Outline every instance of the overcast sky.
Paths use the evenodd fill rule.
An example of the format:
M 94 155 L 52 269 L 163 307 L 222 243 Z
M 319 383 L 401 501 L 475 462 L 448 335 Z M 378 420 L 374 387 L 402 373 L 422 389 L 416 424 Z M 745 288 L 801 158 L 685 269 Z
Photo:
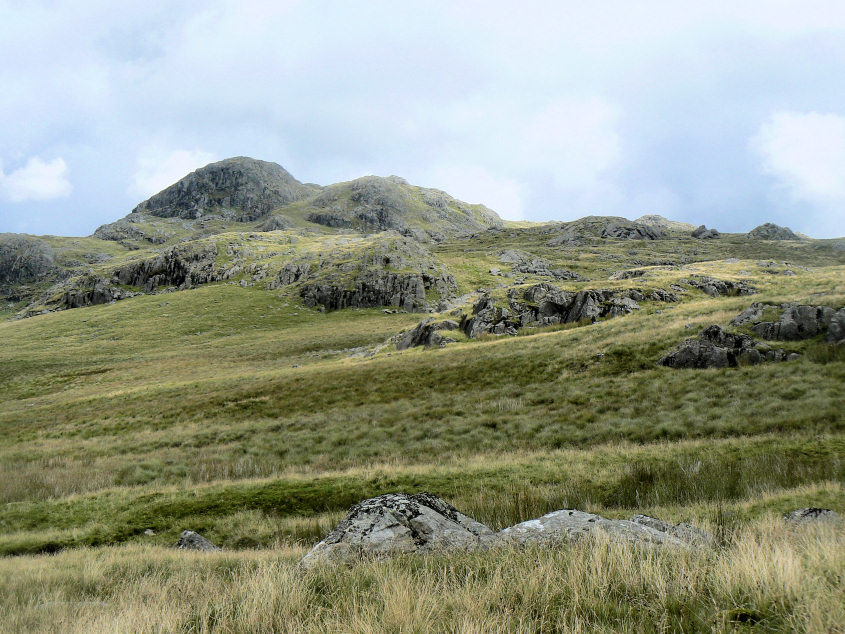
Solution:
M 402 176 L 415 184 L 439 188 L 470 202 L 482 202 L 509 219 L 568 220 L 595 213 L 637 217 L 650 212 L 727 231 L 745 231 L 767 220 L 819 237 L 845 236 L 845 1 L 732 0 L 499 2 L 423 1 L 266 2 L 209 0 L 180 2 L 93 0 L 54 2 L 0 0 L 0 231 L 83 235 L 129 212 L 140 201 L 208 162 L 239 154 L 277 162 L 302 181 L 326 184 L 370 174 Z

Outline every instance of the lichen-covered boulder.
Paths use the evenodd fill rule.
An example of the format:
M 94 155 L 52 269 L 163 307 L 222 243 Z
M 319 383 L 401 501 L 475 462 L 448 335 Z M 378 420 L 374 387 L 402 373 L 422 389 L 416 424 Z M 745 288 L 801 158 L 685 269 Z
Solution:
M 310 550 L 300 562 L 303 567 L 308 568 L 324 563 L 353 561 L 368 557 L 381 557 L 398 554 L 455 549 L 460 550 L 473 550 L 487 545 L 494 535 L 490 528 L 463 514 L 443 500 L 429 493 L 410 494 L 394 493 L 379 496 L 356 503 L 342 521 L 320 542 Z
M 175 546 L 177 549 L 190 550 L 195 550 L 209 552 L 219 551 L 221 549 L 199 534 L 193 531 L 187 530 L 183 530 L 179 539 Z

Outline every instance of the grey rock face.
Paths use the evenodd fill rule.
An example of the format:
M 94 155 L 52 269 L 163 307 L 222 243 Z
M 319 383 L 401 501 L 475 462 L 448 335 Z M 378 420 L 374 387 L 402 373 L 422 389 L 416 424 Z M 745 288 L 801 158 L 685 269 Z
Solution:
M 594 322 L 601 317 L 615 317 L 628 314 L 640 308 L 638 301 L 645 299 L 643 293 L 634 288 L 621 291 L 594 289 L 573 292 L 565 291 L 549 283 L 540 283 L 523 290 L 513 289 L 509 292 L 508 307 L 497 306 L 493 299 L 486 295 L 481 297 L 473 307 L 472 314 L 463 316 L 460 327 L 463 332 L 473 339 L 483 333 L 515 335 L 519 329 L 528 326 L 543 326 L 584 321 Z M 657 301 L 678 301 L 675 295 L 661 288 L 649 294 L 649 299 Z
M 154 216 L 192 219 L 214 214 L 237 221 L 251 221 L 266 215 L 272 210 L 314 194 L 314 189 L 299 182 L 278 164 L 242 157 L 234 157 L 205 166 L 186 176 L 176 183 L 141 203 L 134 209 L 132 213 L 146 213 Z
M 695 228 L 693 224 L 668 219 L 658 214 L 647 214 L 635 219 L 635 223 L 655 227 L 659 229 L 689 232 Z
M 483 547 L 493 539 L 493 532 L 486 526 L 461 513 L 441 499 L 429 493 L 411 494 L 394 493 L 378 496 L 355 505 L 335 529 L 305 555 L 301 562 L 302 567 L 308 568 L 324 563 L 352 561 L 367 557 L 381 557 L 405 553 L 426 552 L 452 549 L 471 550 Z
M 359 307 L 363 308 L 389 306 L 399 307 L 409 312 L 415 312 L 426 307 L 426 288 L 439 287 L 444 289 L 457 287 L 453 277 L 444 275 L 434 276 L 424 273 L 396 273 L 384 270 L 361 271 L 355 279 L 351 288 L 331 283 L 306 283 L 300 293 L 304 304 L 311 307 L 321 305 L 328 310 L 335 310 L 351 307 Z M 448 291 L 441 294 L 448 295 Z
M 51 246 L 44 241 L 24 234 L 0 234 L 0 286 L 24 284 L 43 280 L 53 271 L 55 255 Z
M 98 276 L 84 276 L 74 279 L 67 283 L 67 289 L 64 294 L 57 309 L 69 309 L 104 304 L 136 296 L 138 294 L 113 285 L 110 281 Z
M 710 545 L 713 541 L 712 536 L 700 529 L 684 524 L 674 525 L 644 516 L 635 516 L 630 520 L 610 520 L 598 515 L 576 510 L 566 509 L 552 512 L 536 519 L 530 520 L 505 529 L 497 534 L 497 542 L 507 544 L 550 546 L 568 542 L 573 543 L 587 537 L 603 534 L 615 541 L 652 545 L 659 545 L 679 547 L 699 546 Z
M 747 238 L 762 240 L 799 240 L 798 236 L 787 227 L 782 227 L 772 223 L 765 223 L 756 227 L 746 234 Z
M 261 224 L 260 229 L 263 231 L 272 231 L 283 230 L 291 228 L 294 226 L 293 222 L 284 216 L 276 215 L 271 215 Z
M 707 229 L 705 225 L 701 225 L 695 229 L 691 233 L 691 237 L 699 239 L 712 239 L 719 238 L 721 234 L 715 229 Z
M 836 512 L 830 509 L 813 507 L 796 509 L 785 516 L 785 520 L 792 523 L 802 523 L 837 521 L 841 518 Z
M 787 341 L 807 339 L 827 331 L 836 313 L 832 308 L 825 306 L 792 305 L 785 308 L 778 321 L 774 322 L 760 322 L 753 325 L 751 330 L 762 339 Z
M 184 288 L 216 281 L 222 279 L 214 265 L 217 254 L 217 247 L 214 242 L 179 245 L 166 250 L 153 258 L 131 262 L 114 271 L 113 278 L 116 283 L 140 287 L 149 293 L 160 287 L 174 286 Z
M 441 331 L 448 331 L 457 330 L 459 326 L 458 322 L 451 320 L 444 320 L 436 323 L 433 318 L 427 318 L 412 329 L 402 334 L 396 344 L 397 350 L 404 350 L 409 348 L 418 346 L 433 347 L 442 346 L 454 340 L 441 334 Z
M 674 349 L 662 357 L 658 362 L 661 365 L 674 368 L 714 368 L 737 367 L 740 363 L 755 364 L 765 361 L 783 361 L 789 359 L 783 350 L 772 350 L 758 347 L 754 339 L 746 335 L 728 333 L 716 324 L 704 329 L 697 338 L 690 338 L 683 341 Z
M 199 534 L 193 531 L 188 530 L 184 530 L 181 534 L 179 539 L 175 545 L 176 549 L 195 550 L 209 552 L 218 551 L 221 549 L 216 546 Z

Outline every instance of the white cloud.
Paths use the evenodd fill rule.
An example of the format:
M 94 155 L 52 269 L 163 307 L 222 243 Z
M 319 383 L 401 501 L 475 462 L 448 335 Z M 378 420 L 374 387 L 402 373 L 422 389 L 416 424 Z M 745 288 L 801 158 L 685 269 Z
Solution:
M 176 182 L 191 172 L 215 160 L 214 155 L 208 152 L 197 150 L 187 150 L 163 151 L 159 148 L 147 148 L 138 158 L 135 172 L 128 190 L 129 195 L 136 197 L 146 198 L 162 190 Z
M 592 98 L 567 98 L 559 99 L 538 112 L 529 120 L 518 142 L 522 164 L 536 169 L 549 170 L 557 186 L 569 190 L 592 189 L 600 180 L 602 175 L 616 163 L 621 154 L 621 142 L 615 128 L 618 116 L 615 109 L 600 99 Z
M 494 210 L 503 218 L 509 220 L 520 220 L 524 218 L 524 211 L 520 193 L 520 187 L 514 180 L 496 177 L 480 166 L 465 166 L 453 166 L 433 171 L 431 177 L 432 186 L 445 191 L 459 199 L 471 203 L 481 203 Z
M 12 202 L 39 201 L 50 200 L 69 196 L 73 188 L 67 177 L 67 165 L 62 158 L 45 161 L 37 157 L 30 157 L 25 165 L 7 174 L 0 170 L 0 192 L 2 196 Z
M 777 112 L 761 125 L 758 134 L 750 141 L 750 147 L 761 159 L 763 171 L 775 179 L 776 185 L 774 194 L 783 198 L 786 203 L 810 204 L 809 218 L 804 218 L 808 230 L 842 233 L 845 228 L 845 123 L 845 117 L 834 114 Z

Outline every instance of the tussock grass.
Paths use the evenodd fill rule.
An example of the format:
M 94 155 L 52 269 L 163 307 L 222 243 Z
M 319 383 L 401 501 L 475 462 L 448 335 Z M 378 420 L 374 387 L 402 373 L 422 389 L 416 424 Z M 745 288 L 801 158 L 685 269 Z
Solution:
M 770 515 L 733 531 L 726 545 L 714 551 L 652 549 L 612 543 L 600 538 L 554 549 L 495 549 L 491 552 L 404 558 L 303 572 L 294 567 L 304 549 L 287 547 L 235 553 L 195 554 L 142 546 L 69 551 L 57 555 L 0 560 L 1 628 L 7 631 L 124 632 L 460 632 L 733 631 L 750 626 L 772 632 L 837 632 L 845 620 L 845 587 L 840 576 L 845 563 L 845 539 L 840 528 L 822 525 L 790 528 Z

